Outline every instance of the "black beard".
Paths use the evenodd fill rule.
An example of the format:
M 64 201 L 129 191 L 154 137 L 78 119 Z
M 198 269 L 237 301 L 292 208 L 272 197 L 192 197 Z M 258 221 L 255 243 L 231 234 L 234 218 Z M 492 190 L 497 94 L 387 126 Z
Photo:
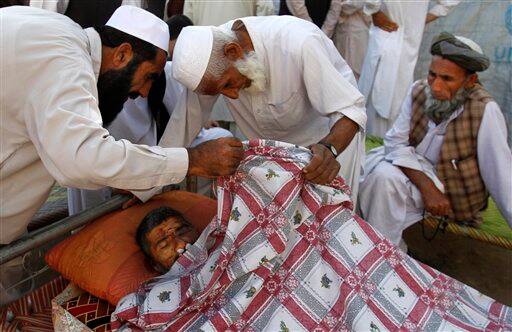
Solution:
M 140 95 L 137 93 L 130 93 L 132 79 L 137 68 L 138 68 L 139 62 L 134 59 L 124 68 L 119 70 L 111 70 L 99 75 L 97 84 L 99 103 L 99 107 L 103 123 L 103 127 L 108 127 L 122 110 L 124 104 L 128 97 L 134 99 Z

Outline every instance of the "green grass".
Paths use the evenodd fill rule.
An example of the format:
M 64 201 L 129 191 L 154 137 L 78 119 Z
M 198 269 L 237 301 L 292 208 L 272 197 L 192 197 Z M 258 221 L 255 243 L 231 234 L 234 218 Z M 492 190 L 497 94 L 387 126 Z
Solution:
M 512 240 L 512 231 L 496 206 L 494 201 L 490 197 L 488 207 L 483 213 L 484 222 L 481 226 L 481 230 L 491 234 L 503 237 Z
M 375 136 L 368 135 L 366 138 L 365 147 L 367 152 L 370 150 L 383 145 L 383 139 L 379 137 Z
M 484 222 L 481 226 L 481 230 L 493 235 L 500 236 L 512 240 L 512 231 L 503 217 L 497 208 L 494 201 L 490 197 L 489 202 L 487 209 L 483 212 L 483 216 Z M 381 146 L 383 143 L 383 139 L 379 137 L 373 136 L 367 136 L 366 141 L 366 150 L 367 152 L 372 149 Z

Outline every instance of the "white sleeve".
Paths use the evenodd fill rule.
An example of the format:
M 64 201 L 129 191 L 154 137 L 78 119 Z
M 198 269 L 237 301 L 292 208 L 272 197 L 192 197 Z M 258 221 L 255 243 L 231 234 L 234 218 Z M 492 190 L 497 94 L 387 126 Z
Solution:
M 365 103 L 363 95 L 358 90 L 353 73 L 350 68 L 342 59 L 330 40 L 325 36 L 311 36 L 305 41 L 301 48 L 302 52 L 302 57 L 300 60 L 302 64 L 303 78 L 307 92 L 307 96 L 314 108 L 322 115 L 330 118 L 330 124 L 331 128 L 341 117 L 346 116 L 358 124 L 361 130 L 365 131 L 367 118 L 365 108 Z M 329 47 L 335 49 L 329 55 L 328 51 Z
M 333 33 L 340 16 L 342 5 L 343 0 L 332 0 L 331 3 L 330 7 L 322 27 L 322 31 L 330 38 L 332 38 Z
M 288 8 L 292 14 L 293 16 L 312 22 L 312 21 L 311 17 L 310 17 L 304 0 L 286 0 L 286 3 Z
M 101 117 L 96 98 L 91 92 L 96 90 L 96 80 L 92 71 L 85 62 L 88 56 L 68 47 L 63 49 L 61 56 L 45 65 L 34 78 L 34 86 L 23 114 L 28 134 L 48 172 L 63 186 L 91 189 L 107 186 L 123 189 L 146 189 L 156 186 L 180 182 L 185 177 L 188 167 L 188 154 L 186 149 L 166 149 L 132 144 L 125 140 L 116 141 L 101 125 Z
M 493 102 L 489 102 L 486 106 L 478 134 L 477 145 L 478 162 L 481 174 L 485 184 L 501 213 L 508 223 L 512 229 L 512 156 L 511 151 L 507 143 L 507 128 L 505 119 L 497 103 Z
M 429 11 L 429 13 L 438 17 L 440 17 L 448 15 L 453 9 L 456 6 L 460 3 L 460 0 L 436 0 L 437 4 L 432 7 Z
M 256 16 L 267 16 L 274 15 L 274 4 L 272 0 L 257 0 L 256 3 Z
M 418 160 L 414 147 L 410 146 L 409 141 L 410 127 L 412 112 L 412 90 L 415 84 L 413 84 L 403 102 L 400 113 L 392 127 L 385 135 L 384 141 L 385 151 L 385 159 L 394 165 L 422 171 L 423 167 Z

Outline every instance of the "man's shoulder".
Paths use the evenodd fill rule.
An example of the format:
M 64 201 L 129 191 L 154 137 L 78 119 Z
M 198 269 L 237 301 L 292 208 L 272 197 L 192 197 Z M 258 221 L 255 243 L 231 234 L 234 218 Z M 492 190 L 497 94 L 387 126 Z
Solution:
M 493 97 L 490 93 L 484 86 L 480 84 L 476 84 L 474 88 L 471 91 L 469 97 L 474 100 L 480 102 L 484 104 L 486 104 L 490 102 L 495 101 Z
M 308 38 L 315 36 L 321 36 L 322 32 L 317 26 L 312 23 L 293 16 L 286 16 L 266 16 L 248 17 L 241 19 L 248 28 L 249 32 L 252 30 L 259 33 L 266 41 L 272 40 L 284 43 L 284 46 L 300 48 Z
M 63 15 L 49 11 L 37 8 L 25 6 L 15 6 L 2 9 L 1 17 L 7 24 L 4 25 L 8 28 L 2 31 L 11 35 L 15 35 L 18 43 L 25 41 L 30 42 L 36 40 L 41 41 L 45 41 L 52 37 L 55 41 L 68 39 L 84 40 L 86 35 L 84 30 L 79 25 L 69 18 Z

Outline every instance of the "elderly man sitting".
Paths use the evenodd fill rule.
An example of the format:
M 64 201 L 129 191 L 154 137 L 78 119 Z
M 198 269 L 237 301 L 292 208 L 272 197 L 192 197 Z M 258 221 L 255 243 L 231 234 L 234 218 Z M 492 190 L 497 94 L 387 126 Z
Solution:
M 502 214 L 510 225 L 512 221 L 512 187 L 510 173 L 512 166 L 511 152 L 507 144 L 507 130 L 505 121 L 498 105 L 480 83 L 476 73 L 488 69 L 489 61 L 477 44 L 471 40 L 444 32 L 437 37 L 431 47 L 432 60 L 427 80 L 419 80 L 413 84 L 403 104 L 400 116 L 385 137 L 385 146 L 370 152 L 365 167 L 365 172 L 360 185 L 359 202 L 363 217 L 396 244 L 400 241 L 402 232 L 405 228 L 422 219 L 425 211 L 434 216 L 446 216 L 458 222 L 476 226 L 482 222 L 480 212 L 487 204 L 489 193 L 495 200 Z

